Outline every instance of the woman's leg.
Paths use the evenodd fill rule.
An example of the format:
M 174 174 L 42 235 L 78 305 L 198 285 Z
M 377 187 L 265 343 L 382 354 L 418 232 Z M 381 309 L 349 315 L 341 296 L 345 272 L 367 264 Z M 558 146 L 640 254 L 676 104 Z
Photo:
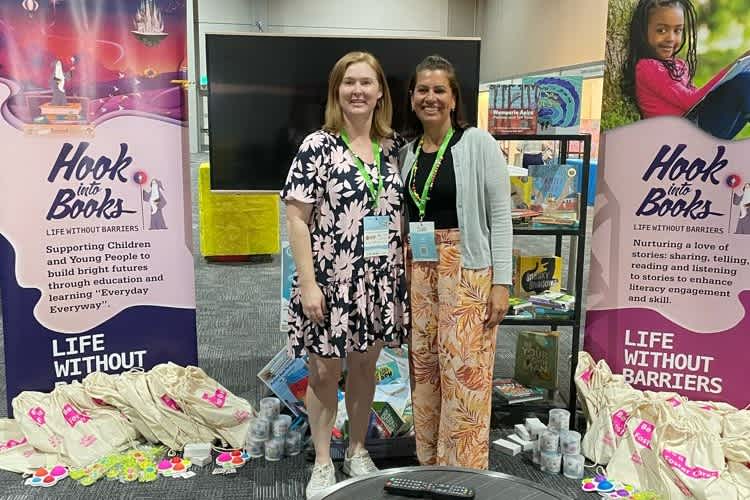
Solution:
M 316 457 L 315 464 L 326 464 L 331 461 L 330 452 L 331 433 L 334 425 L 337 411 L 337 389 L 341 374 L 341 359 L 335 358 L 324 358 L 310 353 L 309 358 L 309 375 L 306 396 L 306 405 Z
M 485 330 L 483 322 L 491 285 L 491 270 L 475 270 L 461 269 L 455 276 L 440 274 L 440 329 L 441 343 L 440 356 L 441 382 L 443 388 L 438 461 L 440 465 L 487 469 L 488 465 L 492 386 L 497 329 Z
M 698 107 L 695 112 L 696 122 L 700 128 L 719 138 L 727 140 L 732 139 L 750 122 L 750 73 L 741 73 L 725 83 L 714 91 L 710 92 L 706 98 Z
M 382 342 L 377 342 L 364 353 L 354 352 L 347 354 L 347 371 L 345 393 L 345 400 L 349 424 L 349 444 L 347 455 L 351 457 L 365 449 L 364 444 L 369 422 L 375 387 L 375 371 L 376 363 L 383 346 Z
M 412 392 L 412 407 L 416 439 L 416 451 L 418 460 L 421 465 L 435 465 L 437 458 L 437 447 L 439 431 L 441 392 L 438 358 L 438 319 L 437 276 L 436 265 L 432 263 L 415 263 L 409 260 L 406 264 L 411 270 L 410 302 L 411 306 L 411 328 L 409 341 L 410 380 Z

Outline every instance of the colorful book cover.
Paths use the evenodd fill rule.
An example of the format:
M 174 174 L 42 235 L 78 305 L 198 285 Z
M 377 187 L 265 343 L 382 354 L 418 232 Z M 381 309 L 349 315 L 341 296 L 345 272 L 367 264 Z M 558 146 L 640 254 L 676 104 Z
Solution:
M 535 305 L 528 300 L 518 297 L 509 297 L 509 302 L 508 315 L 517 315 L 523 312 L 528 311 L 532 311 Z
M 515 296 L 521 298 L 527 298 L 531 295 L 540 293 L 547 290 L 556 291 L 560 290 L 562 274 L 562 258 L 558 256 L 527 256 L 517 255 L 515 258 L 515 275 L 513 292 Z
M 526 331 L 519 333 L 517 341 L 514 377 L 519 383 L 531 387 L 541 387 L 547 389 L 555 389 L 557 385 L 558 353 L 559 349 L 559 332 L 555 331 L 546 332 L 536 331 Z
M 488 117 L 488 124 L 489 132 L 493 134 L 537 134 L 537 105 L 539 90 L 535 85 L 490 85 L 490 91 Z
M 546 291 L 539 294 L 530 296 L 528 301 L 534 305 L 556 310 L 565 311 L 572 311 L 575 307 L 575 297 L 567 293 L 563 292 Z
M 579 196 L 578 187 L 578 178 L 579 166 L 564 164 L 544 164 L 542 165 L 532 165 L 528 167 L 529 175 L 532 179 L 532 197 L 529 207 L 541 211 L 545 214 L 553 215 L 558 212 L 577 212 L 578 208 L 577 200 Z
M 543 77 L 526 77 L 521 81 L 525 85 L 534 85 L 538 88 L 537 117 L 538 133 L 574 134 L 579 132 L 581 117 L 581 99 L 583 80 L 581 76 L 547 76 Z
M 500 378 L 493 381 L 493 392 L 507 403 L 510 404 L 540 400 L 544 398 L 544 388 L 528 387 L 511 378 Z

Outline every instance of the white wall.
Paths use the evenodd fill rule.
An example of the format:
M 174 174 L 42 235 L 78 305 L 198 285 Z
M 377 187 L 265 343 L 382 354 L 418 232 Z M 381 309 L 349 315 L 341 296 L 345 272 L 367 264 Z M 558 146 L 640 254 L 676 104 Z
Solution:
M 603 60 L 606 35 L 607 0 L 481 0 L 479 6 L 482 42 L 480 82 L 489 82 L 554 68 L 584 64 Z
M 379 0 L 378 2 L 358 0 L 318 0 L 314 1 L 296 0 L 270 0 L 268 4 L 268 15 L 269 31 L 283 33 L 394 36 L 446 36 L 448 21 L 448 0 Z

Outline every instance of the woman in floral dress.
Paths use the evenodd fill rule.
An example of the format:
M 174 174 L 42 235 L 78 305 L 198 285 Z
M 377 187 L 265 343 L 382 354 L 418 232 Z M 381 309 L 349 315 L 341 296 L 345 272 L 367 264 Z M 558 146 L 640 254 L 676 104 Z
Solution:
M 343 358 L 347 360 L 346 403 L 349 425 L 349 440 L 343 470 L 352 477 L 377 471 L 364 447 L 375 385 L 375 364 L 383 345 L 401 345 L 404 338 L 406 287 L 400 230 L 403 216 L 403 187 L 398 167 L 397 153 L 403 141 L 391 131 L 392 106 L 389 91 L 380 63 L 369 53 L 353 52 L 342 57 L 332 69 L 329 79 L 325 126 L 305 138 L 292 164 L 281 197 L 286 201 L 289 238 L 297 270 L 292 286 L 289 323 L 289 353 L 294 356 L 308 355 L 310 372 L 306 403 L 317 459 L 306 491 L 309 497 L 336 482 L 330 455 L 330 438 L 337 411 L 337 386 L 341 375 Z

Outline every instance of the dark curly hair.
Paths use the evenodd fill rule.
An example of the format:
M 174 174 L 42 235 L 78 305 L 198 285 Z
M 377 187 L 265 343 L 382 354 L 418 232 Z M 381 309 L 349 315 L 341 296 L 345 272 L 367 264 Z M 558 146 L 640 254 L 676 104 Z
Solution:
M 645 58 L 657 59 L 652 48 L 648 42 L 648 21 L 650 12 L 653 8 L 678 6 L 682 8 L 685 19 L 684 35 L 680 47 L 675 51 L 675 55 L 679 53 L 687 46 L 685 58 L 690 81 L 692 81 L 697 68 L 696 36 L 697 26 L 697 16 L 695 8 L 690 0 L 639 0 L 630 22 L 628 54 L 622 71 L 623 77 L 622 89 L 624 94 L 637 104 L 635 88 L 635 71 L 638 61 Z M 675 59 L 665 60 L 660 60 L 672 79 L 678 81 L 685 75 L 685 68 L 677 65 Z

